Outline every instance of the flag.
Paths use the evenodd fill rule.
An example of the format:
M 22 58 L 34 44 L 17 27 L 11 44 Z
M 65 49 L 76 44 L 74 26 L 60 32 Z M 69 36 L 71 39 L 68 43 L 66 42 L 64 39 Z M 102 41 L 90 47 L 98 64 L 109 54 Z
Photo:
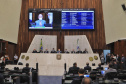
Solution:
M 42 42 L 42 38 L 41 40 L 40 46 L 40 50 L 43 50 Z
M 79 48 L 79 39 L 77 39 L 77 52 Z

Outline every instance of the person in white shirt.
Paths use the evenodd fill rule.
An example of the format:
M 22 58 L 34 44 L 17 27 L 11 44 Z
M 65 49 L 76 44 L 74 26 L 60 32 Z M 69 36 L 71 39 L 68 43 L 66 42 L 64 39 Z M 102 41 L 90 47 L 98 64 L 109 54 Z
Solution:
M 14 64 L 17 64 L 18 58 L 18 57 L 15 53 L 14 60 Z

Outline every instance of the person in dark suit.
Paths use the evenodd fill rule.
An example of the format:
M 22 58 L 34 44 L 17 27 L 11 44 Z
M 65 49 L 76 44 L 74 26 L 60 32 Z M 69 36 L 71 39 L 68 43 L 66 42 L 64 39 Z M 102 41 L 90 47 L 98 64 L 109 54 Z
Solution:
M 114 60 L 113 67 L 114 69 L 118 70 L 118 63 L 115 61 Z
M 85 64 L 88 66 L 84 67 L 84 71 L 88 70 L 90 72 L 91 71 L 91 67 L 90 67 L 88 62 Z
M 37 50 L 35 48 L 32 53 L 37 53 Z
M 73 67 L 70 67 L 68 73 L 69 75 L 69 73 L 78 74 L 79 68 L 78 66 L 77 68 L 77 63 L 73 63 Z
M 61 53 L 60 49 L 58 49 L 57 53 Z
M 117 53 L 117 57 L 116 58 L 119 63 L 121 63 L 121 58 Z
M 106 56 L 106 64 L 110 63 L 110 54 L 109 52 Z
M 73 79 L 72 83 L 70 84 L 81 84 L 82 80 L 84 77 L 84 69 L 79 69 L 78 75 L 80 76 L 78 77 Z
M 121 60 L 122 68 L 123 69 L 125 69 L 125 62 L 126 60 L 123 53 L 122 56 Z
M 111 63 L 109 65 L 109 69 L 105 71 L 105 75 L 110 72 L 117 72 L 117 70 L 115 69 L 113 69 L 113 67 Z
M 76 53 L 74 49 L 70 52 L 72 53 Z
M 80 47 L 76 53 L 82 53 L 81 48 L 80 50 Z
M 84 53 L 88 53 L 87 49 L 85 48 L 86 49 L 82 52 Z
M 103 70 L 103 67 L 101 67 L 101 63 L 99 63 L 97 68 L 95 69 L 99 70 Z
M 47 49 L 43 52 L 45 53 L 49 53 L 48 49 Z
M 55 49 L 53 48 L 51 52 L 52 53 L 56 53 Z
M 64 52 L 65 53 L 69 53 L 66 48 Z
M 30 70 L 29 63 L 26 63 L 26 68 L 25 66 L 22 70 L 23 73 L 29 74 Z

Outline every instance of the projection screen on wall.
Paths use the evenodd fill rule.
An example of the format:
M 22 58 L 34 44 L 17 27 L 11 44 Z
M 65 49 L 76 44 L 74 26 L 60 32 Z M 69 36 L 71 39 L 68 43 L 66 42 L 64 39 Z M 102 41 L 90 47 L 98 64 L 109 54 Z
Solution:
M 0 0 L 0 39 L 2 39 L 13 43 L 17 43 L 18 33 L 19 26 L 20 16 L 21 6 L 22 0 Z

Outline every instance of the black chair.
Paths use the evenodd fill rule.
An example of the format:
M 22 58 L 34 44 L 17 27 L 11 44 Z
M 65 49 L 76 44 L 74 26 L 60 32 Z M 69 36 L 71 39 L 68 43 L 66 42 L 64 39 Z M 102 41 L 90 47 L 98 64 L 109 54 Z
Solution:
M 105 79 L 112 80 L 115 78 L 117 78 L 117 72 L 109 72 L 105 74 Z
M 19 62 L 18 65 L 23 65 L 23 63 Z

